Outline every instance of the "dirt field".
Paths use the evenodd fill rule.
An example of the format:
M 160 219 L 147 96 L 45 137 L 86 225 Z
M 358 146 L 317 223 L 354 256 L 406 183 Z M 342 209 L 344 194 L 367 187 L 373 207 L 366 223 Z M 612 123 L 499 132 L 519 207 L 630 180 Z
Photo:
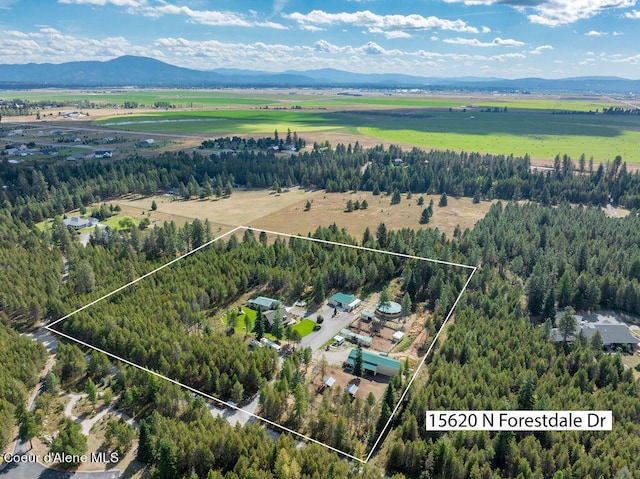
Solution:
M 378 400 L 381 399 L 389 379 L 385 376 L 374 377 L 369 374 L 365 377 L 360 378 L 360 382 L 356 396 L 365 401 L 371 391 Z M 350 382 L 357 378 L 353 375 L 335 367 L 327 367 L 326 376 L 332 376 L 336 381 L 332 388 L 335 389 L 339 386 L 344 390 Z M 322 382 L 323 378 L 317 375 L 311 387 L 311 391 L 315 394 L 315 398 L 318 402 L 322 401 L 322 393 L 316 393 Z
M 294 188 L 287 192 L 279 194 L 264 190 L 234 191 L 231 197 L 215 200 L 180 200 L 169 196 L 141 197 L 126 197 L 109 202 L 121 205 L 123 214 L 135 217 L 148 214 L 151 221 L 160 224 L 166 220 L 173 220 L 180 224 L 195 218 L 208 219 L 212 224 L 214 234 L 223 233 L 237 226 L 247 226 L 287 233 L 305 235 L 320 226 L 328 227 L 333 223 L 345 229 L 359 240 L 367 227 L 374 233 L 379 223 L 384 222 L 389 229 L 410 228 L 437 228 L 448 235 L 452 234 L 457 224 L 463 229 L 470 228 L 485 215 L 491 206 L 490 201 L 473 204 L 470 198 L 449 198 L 448 206 L 443 208 L 434 207 L 434 214 L 428 225 L 420 225 L 418 221 L 422 211 L 432 198 L 437 205 L 439 197 L 435 195 L 424 195 L 425 205 L 417 206 L 418 195 L 414 195 L 410 201 L 404 197 L 400 204 L 390 206 L 390 197 L 381 195 L 375 196 L 369 192 L 347 193 L 329 193 Z M 349 199 L 362 201 L 366 199 L 369 204 L 368 209 L 347 213 L 344 208 Z M 158 208 L 153 213 L 150 209 L 152 200 L 156 201 Z M 313 202 L 310 211 L 304 211 L 307 200 Z
M 471 198 L 450 199 L 448 207 L 442 208 L 434 207 L 434 214 L 428 225 L 419 225 L 420 214 L 432 198 L 437 205 L 439 197 L 432 195 L 425 195 L 425 206 L 417 206 L 418 195 L 414 195 L 410 201 L 404 195 L 400 204 L 390 206 L 390 197 L 381 195 L 375 196 L 370 192 L 359 192 L 357 193 L 320 193 L 313 196 L 312 206 L 309 211 L 304 211 L 306 201 L 295 204 L 264 217 L 251 225 L 262 228 L 274 228 L 279 225 L 281 232 L 306 234 L 315 230 L 317 226 L 330 226 L 333 222 L 340 228 L 346 228 L 350 234 L 360 239 L 368 226 L 373 234 L 378 224 L 383 223 L 390 229 L 409 227 L 413 229 L 424 228 L 437 228 L 451 236 L 457 224 L 463 229 L 472 226 L 487 213 L 491 205 L 488 201 L 473 205 Z M 360 209 L 349 213 L 345 212 L 346 203 L 350 199 L 354 201 L 367 199 L 369 206 L 366 210 Z

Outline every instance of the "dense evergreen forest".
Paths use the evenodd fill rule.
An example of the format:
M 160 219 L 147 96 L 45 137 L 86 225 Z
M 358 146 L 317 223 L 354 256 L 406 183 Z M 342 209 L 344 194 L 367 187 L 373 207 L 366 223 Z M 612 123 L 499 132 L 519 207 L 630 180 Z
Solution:
M 580 339 L 571 345 L 549 343 L 543 323 L 554 316 L 555 307 L 573 306 L 578 310 L 610 308 L 638 315 L 640 308 L 640 230 L 635 210 L 626 218 L 608 218 L 595 206 L 611 202 L 635 208 L 640 196 L 637 173 L 629 173 L 620 159 L 597 169 L 559 157 L 553 172 L 532 171 L 527 159 L 458 153 L 363 149 L 356 145 L 286 157 L 252 153 L 206 157 L 195 154 L 166 154 L 153 159 L 110 163 L 0 165 L 0 183 L 5 184 L 0 205 L 0 346 L 0 440 L 8 441 L 17 412 L 43 366 L 44 348 L 17 333 L 40 319 L 55 319 L 210 239 L 208 224 L 197 220 L 181 229 L 170 223 L 142 232 L 117 233 L 107 229 L 94 235 L 85 249 L 58 218 L 50 232 L 40 233 L 33 225 L 36 220 L 130 191 L 145 193 L 209 181 L 214 185 L 241 184 L 256 187 L 301 184 L 335 191 L 361 189 L 390 193 L 394 190 L 525 201 L 496 204 L 474 228 L 448 238 L 433 229 L 388 231 L 382 225 L 357 240 L 336 227 L 317 229 L 313 237 L 480 266 L 421 383 L 411 391 L 373 465 L 357 466 L 316 445 L 299 446 L 286 434 L 274 442 L 259 425 L 235 428 L 208 413 L 206 402 L 135 368 L 120 367 L 113 384 L 121 408 L 141 419 L 139 459 L 152 464 L 158 478 L 381 478 L 380 465 L 394 478 L 640 478 L 640 385 L 619 354 L 603 354 L 598 344 Z M 265 349 L 249 353 L 240 338 L 223 338 L 209 322 L 243 291 L 261 284 L 264 293 L 288 299 L 297 297 L 319 277 L 326 289 L 366 290 L 397 275 L 414 304 L 446 312 L 465 278 L 452 269 L 379 255 L 353 254 L 303 240 L 266 240 L 248 231 L 242 238 L 232 237 L 213 245 L 60 325 L 64 330 L 106 348 L 145 361 L 152 368 L 224 397 L 251 395 L 263 387 L 263 401 L 278 418 L 292 424 L 309 414 L 308 410 L 291 408 L 289 416 L 280 411 L 282 396 L 293 403 L 301 396 L 297 375 L 305 366 L 305 357 L 294 355 L 281 369 L 273 366 L 273 355 Z M 613 410 L 614 424 L 612 432 L 488 433 L 426 433 L 424 423 L 425 410 L 476 409 Z M 305 427 L 329 442 L 359 454 L 379 426 L 379 418 L 397 399 L 401 384 L 393 384 L 381 404 L 347 403 L 331 396 Z M 68 282 L 61 279 L 65 258 L 71 267 Z M 403 158 L 404 167 L 393 167 L 394 158 Z M 175 307 L 162 307 L 166 297 Z
M 80 164 L 70 164 L 57 161 L 39 161 L 32 164 L 10 164 L 7 159 L 0 160 L 0 184 L 4 186 L 0 201 L 13 214 L 30 224 L 81 206 L 128 193 L 148 195 L 177 187 L 183 196 L 209 196 L 227 191 L 234 185 L 256 188 L 287 187 L 299 185 L 305 188 L 318 188 L 333 192 L 355 190 L 371 191 L 375 194 L 399 192 L 428 193 L 473 197 L 477 201 L 484 199 L 520 200 L 527 199 L 546 205 L 557 204 L 563 201 L 579 204 L 605 205 L 610 202 L 631 208 L 640 207 L 640 173 L 629 173 L 620 156 L 610 163 L 596 167 L 583 156 L 576 161 L 566 156 L 556 157 L 552 171 L 533 170 L 527 157 L 522 158 L 441 151 L 426 152 L 418 149 L 403 151 L 397 147 L 364 149 L 357 144 L 284 155 L 248 150 L 241 150 L 205 156 L 197 152 L 168 153 L 152 158 L 130 158 L 125 161 L 87 162 Z M 395 166 L 395 158 L 403 159 L 403 166 Z

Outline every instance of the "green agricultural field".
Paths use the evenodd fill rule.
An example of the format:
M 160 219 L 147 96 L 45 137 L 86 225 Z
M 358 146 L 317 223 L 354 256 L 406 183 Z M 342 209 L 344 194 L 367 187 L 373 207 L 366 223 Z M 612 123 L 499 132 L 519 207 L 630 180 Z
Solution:
M 245 94 L 223 91 L 177 90 L 133 90 L 129 91 L 115 90 L 75 91 L 17 91 L 3 92 L 2 98 L 28 100 L 34 102 L 44 102 L 51 101 L 64 102 L 71 106 L 84 102 L 105 107 L 111 105 L 121 105 L 127 102 L 133 102 L 141 106 L 153 107 L 156 102 L 167 102 L 177 108 L 208 108 L 246 106 L 261 106 L 274 105 L 280 102 L 281 96 L 270 94 Z M 135 109 L 130 109 L 122 111 L 135 111 Z
M 289 129 L 300 134 L 307 132 L 337 132 L 354 136 L 354 142 L 360 135 L 383 141 L 429 148 L 449 149 L 502 154 L 529 155 L 534 158 L 551 158 L 566 154 L 576 159 L 582 154 L 597 161 L 611 161 L 619 154 L 628 163 L 640 163 L 640 118 L 636 116 L 620 116 L 577 114 L 555 114 L 551 111 L 507 108 L 507 112 L 481 112 L 479 107 L 463 111 L 459 108 L 450 110 L 441 108 L 331 111 L 283 110 L 239 110 L 191 112 L 177 111 L 110 117 L 95 121 L 99 126 L 136 131 L 171 133 L 265 135 L 277 130 L 281 133 Z
M 626 162 L 640 164 L 640 116 L 612 116 L 585 112 L 602 112 L 604 107 L 621 106 L 613 100 L 596 97 L 564 97 L 556 95 L 504 95 L 478 94 L 434 95 L 398 92 L 363 92 L 361 96 L 340 95 L 338 91 L 322 90 L 114 90 L 97 91 L 40 91 L 8 92 L 7 97 L 21 98 L 34 101 L 63 100 L 71 104 L 83 101 L 104 106 L 132 102 L 149 107 L 158 101 L 167 102 L 176 108 L 145 113 L 139 109 L 126 109 L 119 115 L 100 118 L 100 109 L 89 110 L 95 126 L 135 132 L 209 136 L 228 135 L 270 135 L 277 129 L 281 134 L 290 129 L 312 141 L 360 141 L 394 143 L 429 148 L 448 149 L 500 154 L 529 155 L 533 158 L 551 160 L 557 155 L 567 154 L 575 159 L 583 154 L 597 162 L 613 160 L 619 154 Z M 582 112 L 582 114 L 556 114 L 559 112 Z M 500 112 L 480 111 L 499 108 Z M 339 135 L 339 140 L 332 140 L 333 133 Z
M 582 154 L 597 161 L 609 161 L 620 155 L 626 162 L 640 163 L 640 151 L 636 148 L 640 141 L 640 117 L 612 117 L 604 115 L 558 115 L 542 111 L 518 110 L 505 113 L 457 112 L 442 112 L 431 116 L 383 118 L 374 120 L 372 125 L 358 128 L 361 134 L 382 140 L 424 147 L 521 155 L 527 154 L 535 158 L 553 158 L 557 155 L 567 154 L 575 159 Z
M 227 110 L 223 111 L 200 111 L 194 112 L 174 111 L 122 116 L 108 117 L 94 121 L 95 125 L 117 129 L 144 132 L 211 134 L 272 134 L 276 129 L 280 132 L 286 132 L 288 128 L 298 132 L 339 130 L 345 127 L 339 113 L 313 112 L 294 110 Z

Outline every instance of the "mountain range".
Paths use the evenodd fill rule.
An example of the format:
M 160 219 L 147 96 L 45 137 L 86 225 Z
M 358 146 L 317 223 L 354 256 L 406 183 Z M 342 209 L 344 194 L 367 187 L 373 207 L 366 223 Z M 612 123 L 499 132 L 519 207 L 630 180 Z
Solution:
M 292 70 L 279 73 L 221 68 L 212 70 L 196 70 L 174 66 L 151 58 L 132 56 L 123 56 L 107 61 L 85 61 L 56 64 L 48 63 L 10 64 L 0 65 L 0 89 L 44 88 L 117 87 L 180 87 L 185 88 L 212 87 L 263 87 L 360 88 L 383 89 L 411 88 L 441 90 L 519 91 L 526 92 L 559 91 L 581 93 L 607 93 L 640 94 L 640 80 L 632 80 L 616 77 L 580 77 L 560 79 L 527 78 L 511 79 L 476 77 L 453 78 L 423 77 L 401 74 L 365 74 L 329 69 L 298 71 Z

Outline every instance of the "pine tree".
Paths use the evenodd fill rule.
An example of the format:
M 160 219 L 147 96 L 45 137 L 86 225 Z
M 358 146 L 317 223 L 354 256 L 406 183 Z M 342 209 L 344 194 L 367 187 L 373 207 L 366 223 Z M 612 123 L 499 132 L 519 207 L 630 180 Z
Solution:
M 281 316 L 278 312 L 274 318 L 273 323 L 271 327 L 271 333 L 277 340 L 281 340 L 284 335 L 284 326 L 283 321 Z
M 265 333 L 265 326 L 264 319 L 261 306 L 258 308 L 254 325 L 254 330 L 256 334 L 256 340 L 261 340 Z
M 314 303 L 319 304 L 324 301 L 326 297 L 326 293 L 324 287 L 324 282 L 322 276 L 318 274 L 314 282 L 313 287 L 313 299 Z
M 158 477 L 161 479 L 174 479 L 178 477 L 177 470 L 177 458 L 174 443 L 168 439 L 161 439 L 158 443 L 157 449 L 158 451 L 158 460 L 157 467 Z
M 360 345 L 358 345 L 356 352 L 356 356 L 354 360 L 354 364 L 353 373 L 355 376 L 360 377 L 363 375 L 363 364 L 362 349 Z
M 431 216 L 429 208 L 425 208 L 422 212 L 419 221 L 420 224 L 428 224 Z
M 571 307 L 567 307 L 560 315 L 558 322 L 558 328 L 559 332 L 562 337 L 563 341 L 566 343 L 571 336 L 575 333 L 577 326 L 577 322 L 574 309 Z
M 145 464 L 150 464 L 153 459 L 153 442 L 151 433 L 150 428 L 148 424 L 145 419 L 140 419 L 140 425 L 138 447 L 136 458 L 140 461 Z
M 393 193 L 391 201 L 391 205 L 399 204 L 401 201 L 401 197 L 400 193 L 398 189 L 395 189 Z
M 403 313 L 407 316 L 411 314 L 411 309 L 412 307 L 410 295 L 407 291 L 403 297 L 402 302 L 401 304 Z
M 85 392 L 90 403 L 91 403 L 94 407 L 97 400 L 97 388 L 95 384 L 90 377 L 87 381 L 85 388 Z
M 385 285 L 381 291 L 379 296 L 379 300 L 376 306 L 380 309 L 385 309 L 389 307 L 391 302 L 389 292 L 388 293 L 388 289 Z

